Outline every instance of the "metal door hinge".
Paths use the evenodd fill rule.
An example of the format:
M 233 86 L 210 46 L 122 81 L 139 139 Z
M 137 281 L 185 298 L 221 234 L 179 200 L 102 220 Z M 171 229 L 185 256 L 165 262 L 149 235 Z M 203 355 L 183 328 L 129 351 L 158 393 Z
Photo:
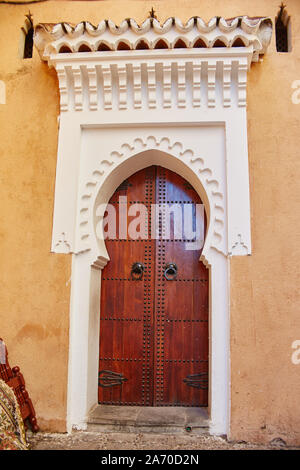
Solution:
M 203 390 L 207 390 L 208 388 L 208 374 L 205 372 L 202 373 L 189 375 L 182 381 L 187 385 L 191 387 Z
M 98 385 L 105 388 L 107 387 L 111 387 L 120 385 L 128 380 L 123 374 L 111 371 L 105 370 L 103 370 L 99 372 L 98 379 Z

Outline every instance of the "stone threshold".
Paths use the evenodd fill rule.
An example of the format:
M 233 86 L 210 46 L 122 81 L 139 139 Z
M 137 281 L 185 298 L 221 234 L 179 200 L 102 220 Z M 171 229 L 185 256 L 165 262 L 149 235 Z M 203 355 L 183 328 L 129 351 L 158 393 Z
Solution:
M 209 421 L 207 408 L 185 407 L 160 407 L 126 406 L 102 405 L 97 404 L 91 410 L 88 417 L 88 431 L 109 432 L 164 433 L 177 433 L 204 434 L 209 432 Z

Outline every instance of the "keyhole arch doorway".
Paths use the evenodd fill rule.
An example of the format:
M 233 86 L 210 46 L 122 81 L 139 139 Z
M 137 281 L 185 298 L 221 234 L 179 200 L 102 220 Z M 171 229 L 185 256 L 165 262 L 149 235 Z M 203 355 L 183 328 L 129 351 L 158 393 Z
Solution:
M 208 407 L 208 333 L 209 271 L 200 260 L 206 226 L 206 218 L 203 203 L 194 188 L 181 176 L 160 166 L 150 166 L 137 172 L 122 182 L 110 199 L 105 218 L 106 242 L 110 260 L 103 270 L 101 284 L 99 382 L 98 403 L 112 405 L 179 406 Z M 132 233 L 128 222 L 137 211 L 140 227 L 137 233 Z
M 106 248 L 105 239 L 102 222 L 107 204 L 115 191 L 124 181 L 138 171 L 153 165 L 160 166 L 182 176 L 195 190 L 204 205 L 206 216 L 206 230 L 203 250 L 201 252 L 201 259 L 206 266 L 210 267 L 211 248 L 214 243 L 218 245 L 221 238 L 221 246 L 216 248 L 220 252 L 224 251 L 222 244 L 226 239 L 226 228 L 222 221 L 223 236 L 219 236 L 220 228 L 220 217 L 224 218 L 225 209 L 220 205 L 219 199 L 218 183 L 210 169 L 205 167 L 205 161 L 199 157 L 194 157 L 190 150 L 180 151 L 178 156 L 175 152 L 168 152 L 161 150 L 159 144 L 156 149 L 151 147 L 142 151 L 137 151 L 133 148 L 130 153 L 121 159 L 119 155 L 110 163 L 111 167 L 107 169 L 107 159 L 102 161 L 103 165 L 99 166 L 94 173 L 104 173 L 99 182 L 95 187 L 89 204 L 86 208 L 90 213 L 90 223 L 92 219 L 89 235 L 90 239 L 90 262 L 96 265 L 99 258 L 101 267 L 105 266 L 109 259 L 109 255 Z M 93 178 L 87 179 L 86 188 L 90 185 Z M 217 207 L 222 212 L 216 212 Z M 78 220 L 83 224 L 83 218 Z M 220 203 L 225 204 L 225 199 Z M 112 154 L 118 154 L 115 150 Z
M 226 199 L 222 199 L 224 205 L 221 209 L 219 200 L 222 188 L 205 161 L 191 150 L 185 150 L 181 144 L 171 144 L 169 138 L 158 139 L 152 136 L 143 140 L 142 151 L 140 145 L 126 144 L 126 148 L 117 152 L 111 144 L 111 153 L 102 156 L 103 160 L 90 170 L 90 176 L 86 176 L 82 191 L 83 206 L 79 206 L 79 212 L 87 217 L 87 225 L 80 222 L 84 221 L 79 217 L 80 227 L 84 225 L 84 233 L 81 229 L 77 232 L 80 237 L 85 233 L 89 233 L 88 244 L 83 245 L 78 237 L 78 254 L 73 254 L 71 298 L 71 316 L 70 349 L 71 359 L 69 373 L 68 423 L 75 423 L 79 429 L 85 428 L 88 421 L 88 413 L 98 402 L 100 313 L 101 283 L 103 270 L 109 261 L 109 257 L 103 236 L 99 239 L 96 235 L 96 229 L 99 224 L 99 219 L 96 215 L 98 205 L 106 205 L 115 191 L 126 178 L 138 171 L 152 165 L 158 165 L 182 176 L 196 191 L 204 203 L 207 217 L 207 227 L 204 246 L 201 255 L 201 259 L 209 271 L 209 345 L 208 410 L 210 421 L 210 432 L 214 434 L 224 433 L 227 429 L 229 404 L 229 355 L 228 282 L 228 258 L 223 254 L 222 243 L 215 248 L 215 242 L 223 239 L 219 236 L 220 224 L 215 209 L 218 205 L 226 221 Z M 99 181 L 95 182 L 94 174 L 101 175 Z M 223 223 L 224 238 L 226 234 L 226 227 Z

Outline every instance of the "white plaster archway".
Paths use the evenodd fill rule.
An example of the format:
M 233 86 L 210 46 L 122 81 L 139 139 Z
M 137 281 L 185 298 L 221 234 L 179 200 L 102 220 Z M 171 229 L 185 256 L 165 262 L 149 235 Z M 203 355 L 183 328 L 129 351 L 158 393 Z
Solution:
M 91 249 L 96 257 L 93 264 L 97 265 L 99 260 L 108 260 L 107 254 L 103 240 L 96 240 L 94 223 L 95 213 L 95 206 L 108 203 L 109 199 L 115 190 L 127 177 L 143 168 L 154 164 L 163 166 L 184 176 L 195 188 L 206 206 L 206 210 L 208 218 L 208 230 L 205 244 L 202 255 L 202 259 L 205 265 L 210 265 L 210 248 L 226 255 L 226 242 L 227 238 L 226 221 L 226 194 L 224 186 L 218 179 L 218 175 L 214 171 L 214 167 L 210 168 L 202 154 L 197 156 L 191 148 L 184 149 L 182 143 L 177 140 L 172 143 L 168 137 L 157 138 L 152 134 L 145 138 L 137 137 L 131 143 L 123 143 L 120 149 L 110 152 L 109 158 L 101 160 L 85 182 L 81 191 L 81 198 L 78 215 L 79 231 L 76 245 L 78 253 Z M 210 158 L 210 165 L 214 159 Z
M 172 144 L 168 137 L 158 138 L 151 135 L 144 139 L 136 137 L 131 144 L 123 144 L 121 149 L 113 150 L 110 160 L 104 159 L 92 173 L 92 177 L 85 180 L 81 200 L 83 204 L 79 205 L 79 238 L 82 243 L 79 254 L 73 256 L 71 308 L 72 315 L 71 324 L 74 329 L 71 334 L 69 381 L 69 408 L 68 421 L 70 427 L 85 428 L 88 411 L 97 403 L 97 389 L 99 354 L 99 337 L 101 281 L 101 270 L 106 264 L 109 258 L 103 240 L 97 240 L 95 226 L 95 209 L 98 204 L 105 204 L 122 181 L 135 172 L 150 165 L 160 165 L 178 173 L 191 183 L 205 204 L 208 217 L 208 224 L 204 247 L 201 258 L 210 272 L 210 310 L 209 314 L 210 336 L 209 394 L 210 428 L 211 433 L 223 434 L 228 428 L 229 394 L 229 336 L 227 258 L 224 249 L 223 236 L 226 237 L 226 196 L 213 171 L 205 165 L 205 159 L 195 155 L 191 148 L 184 149 L 181 143 L 176 141 Z

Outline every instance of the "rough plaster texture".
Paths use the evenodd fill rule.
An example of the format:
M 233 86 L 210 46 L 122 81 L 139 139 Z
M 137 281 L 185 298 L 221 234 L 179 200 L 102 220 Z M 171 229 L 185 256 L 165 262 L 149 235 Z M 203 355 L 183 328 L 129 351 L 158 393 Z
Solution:
M 297 16 L 293 14 L 293 52 L 287 54 L 269 53 L 262 64 L 255 64 L 248 76 L 248 132 L 253 255 L 247 259 L 231 259 L 231 353 L 232 407 L 231 430 L 235 438 L 245 436 L 253 441 L 267 441 L 279 436 L 291 444 L 300 440 L 299 383 L 300 366 L 291 363 L 291 343 L 300 336 L 299 303 L 299 208 L 299 160 L 297 156 L 300 140 L 300 107 L 292 103 L 292 82 L 300 76 L 300 43 L 296 36 L 300 20 L 300 3 Z
M 300 143 L 300 106 L 292 103 L 292 81 L 300 79 L 300 4 L 298 0 L 289 0 L 288 9 L 292 23 L 292 51 L 287 54 L 276 53 L 274 36 L 263 63 L 253 64 L 248 75 L 248 119 L 253 255 L 249 257 L 231 259 L 231 438 L 265 443 L 279 436 L 292 446 L 300 443 L 299 382 L 300 367 L 291 362 L 291 343 L 300 337 L 299 297 L 297 290 L 299 283 L 298 205 L 299 199 L 297 172 L 299 165 L 298 151 Z M 57 146 L 58 87 L 55 73 L 42 63 L 35 50 L 33 59 L 22 60 L 19 56 L 20 30 L 30 7 L 0 5 L 1 28 L 0 55 L 0 79 L 6 83 L 6 105 L 0 105 L 0 172 L 1 178 L 0 193 L 2 202 L 0 210 L 1 256 L 0 316 L 1 334 L 8 346 L 11 364 L 22 367 L 37 413 L 39 424 L 43 430 L 60 431 L 65 430 L 68 357 L 69 280 L 71 269 L 70 255 L 50 254 L 54 186 Z M 161 21 L 170 16 L 179 16 L 183 21 L 194 15 L 200 15 L 206 20 L 215 15 L 230 17 L 241 15 L 276 17 L 279 0 L 216 0 L 209 2 L 195 0 L 183 1 L 140 1 L 110 0 L 103 2 L 49 2 L 30 6 L 35 23 L 68 21 L 74 23 L 86 20 L 96 24 L 100 19 L 110 17 L 116 22 L 122 21 L 125 16 L 143 20 L 153 5 Z

